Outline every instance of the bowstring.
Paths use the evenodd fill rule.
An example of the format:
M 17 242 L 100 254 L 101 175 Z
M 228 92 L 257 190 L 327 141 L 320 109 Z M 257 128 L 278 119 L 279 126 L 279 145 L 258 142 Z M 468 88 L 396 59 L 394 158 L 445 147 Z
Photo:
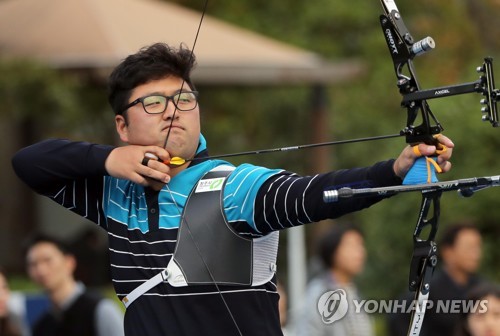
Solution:
M 204 258 L 200 248 L 189 227 L 189 225 L 186 219 L 182 214 L 178 205 L 173 196 L 173 194 L 167 183 L 166 186 L 171 196 L 176 209 L 180 216 L 181 220 L 181 225 L 182 223 L 186 224 L 190 238 L 191 238 L 202 261 L 213 283 L 216 288 L 223 303 L 230 317 L 240 336 L 244 336 L 243 335 L 230 308 L 229 307 L 216 281 L 214 276 Z
M 229 315 L 240 336 L 243 336 L 238 324 L 221 291 L 209 266 L 204 258 L 200 248 L 190 229 L 190 227 L 177 202 L 172 191 L 167 183 L 165 184 L 166 188 L 169 193 L 174 205 L 176 210 L 180 217 L 181 221 L 180 225 L 185 224 L 188 232 L 203 263 L 213 283 L 216 288 L 223 303 L 225 308 Z M 194 55 L 194 51 L 199 35 L 201 28 L 206 12 L 208 5 L 208 0 L 205 0 L 203 9 L 202 13 L 193 44 L 193 47 L 191 48 L 190 59 L 188 63 L 191 63 Z M 175 107 L 165 140 L 163 148 L 166 149 L 174 120 L 178 110 L 176 101 L 173 106 Z M 181 92 L 186 82 L 185 78 L 183 78 L 181 86 Z
M 192 60 L 194 56 L 194 51 L 199 35 L 201 28 L 206 12 L 208 5 L 208 0 L 205 0 L 203 9 L 199 24 L 198 25 L 193 44 L 193 46 L 191 49 L 188 65 Z M 164 142 L 163 148 L 166 149 L 167 143 L 168 145 L 168 140 L 171 133 L 172 126 L 177 112 L 178 111 L 177 104 L 177 103 L 180 98 L 180 95 L 176 102 L 174 102 L 173 100 L 175 109 L 171 119 L 170 125 Z M 182 78 L 181 89 L 180 87 L 180 91 L 181 93 L 186 83 L 185 76 Z M 167 103 L 168 105 L 168 100 Z

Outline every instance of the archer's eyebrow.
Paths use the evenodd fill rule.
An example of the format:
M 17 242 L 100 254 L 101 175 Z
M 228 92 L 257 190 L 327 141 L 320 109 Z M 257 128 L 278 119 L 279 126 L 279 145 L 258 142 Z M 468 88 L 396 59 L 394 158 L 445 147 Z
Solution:
M 168 96 L 170 97 L 175 95 L 179 93 L 186 92 L 192 92 L 192 90 L 190 89 L 186 90 L 185 88 L 183 89 L 178 89 L 174 91 L 168 95 L 167 95 L 163 92 L 157 91 L 149 93 L 139 98 L 142 98 L 154 95 Z

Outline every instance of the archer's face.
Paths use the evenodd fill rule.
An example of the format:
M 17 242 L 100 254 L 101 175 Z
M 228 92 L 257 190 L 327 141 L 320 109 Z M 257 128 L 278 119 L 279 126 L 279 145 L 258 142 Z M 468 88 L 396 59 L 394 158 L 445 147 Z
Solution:
M 168 137 L 167 150 L 171 156 L 178 156 L 184 158 L 192 158 L 194 155 L 198 146 L 200 133 L 200 119 L 199 106 L 189 111 L 183 111 L 177 110 L 171 100 L 170 100 L 165 111 L 159 114 L 150 114 L 146 113 L 141 103 L 134 105 L 127 110 L 127 117 L 128 121 L 126 124 L 124 116 L 119 115 L 115 117 L 116 127 L 122 141 L 132 145 L 151 145 L 163 147 L 170 128 L 170 133 Z M 167 96 L 171 96 L 181 91 L 192 91 L 186 82 L 182 88 L 183 80 L 177 77 L 167 77 L 159 80 L 154 80 L 136 87 L 132 92 L 129 102 L 153 94 L 159 94 Z

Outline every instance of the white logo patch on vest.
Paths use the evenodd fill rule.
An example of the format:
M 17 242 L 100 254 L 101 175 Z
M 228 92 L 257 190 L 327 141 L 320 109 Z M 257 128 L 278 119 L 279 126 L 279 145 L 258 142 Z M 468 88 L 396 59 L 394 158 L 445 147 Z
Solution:
M 221 190 L 224 183 L 225 177 L 222 177 L 218 178 L 214 178 L 210 179 L 200 180 L 196 188 L 195 193 L 207 192 Z

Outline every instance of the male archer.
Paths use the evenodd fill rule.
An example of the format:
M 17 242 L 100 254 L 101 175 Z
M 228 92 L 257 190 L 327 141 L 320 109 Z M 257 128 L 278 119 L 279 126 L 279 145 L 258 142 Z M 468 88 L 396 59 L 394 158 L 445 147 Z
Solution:
M 109 101 L 115 113 L 116 129 L 125 146 L 118 147 L 57 139 L 43 141 L 20 150 L 12 160 L 17 175 L 36 192 L 93 221 L 108 232 L 112 280 L 117 294 L 127 308 L 125 319 L 125 335 L 281 335 L 275 272 L 279 230 L 339 216 L 366 208 L 380 201 L 383 197 L 344 200 L 335 204 L 325 204 L 322 200 L 323 189 L 330 186 L 363 183 L 376 187 L 399 185 L 418 156 L 410 146 L 406 146 L 397 159 L 379 162 L 370 167 L 343 170 L 309 176 L 300 176 L 288 171 L 243 164 L 236 167 L 227 162 L 208 158 L 206 140 L 201 133 L 198 95 L 190 78 L 195 59 L 190 51 L 182 46 L 177 49 L 158 42 L 129 56 L 115 68 L 109 79 Z M 439 136 L 439 142 L 450 149 L 438 155 L 437 161 L 444 172 L 449 170 L 453 144 L 447 137 Z M 436 147 L 419 143 L 418 149 L 422 155 L 434 154 Z M 184 164 L 174 165 L 174 157 L 188 159 Z

